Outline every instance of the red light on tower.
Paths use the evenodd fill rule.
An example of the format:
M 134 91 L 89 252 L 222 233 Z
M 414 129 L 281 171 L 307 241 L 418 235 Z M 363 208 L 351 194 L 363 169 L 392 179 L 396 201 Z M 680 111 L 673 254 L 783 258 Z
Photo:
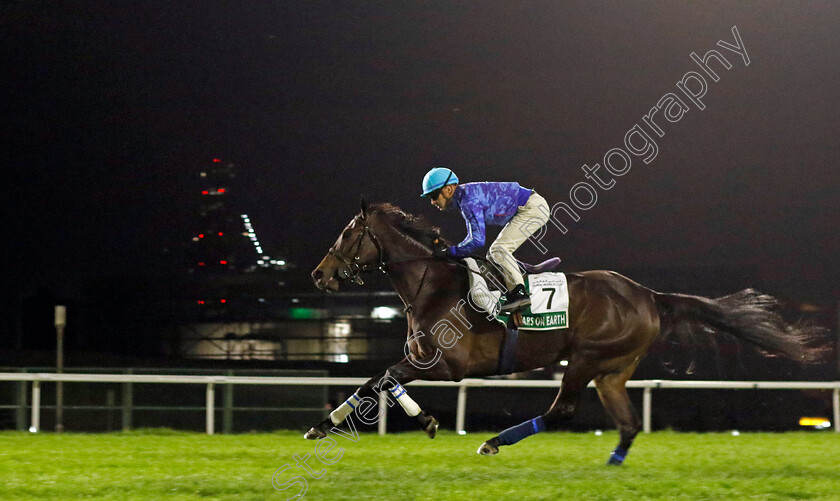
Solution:
M 209 191 L 205 190 L 201 192 L 203 195 L 209 195 Z
M 220 302 L 221 303 L 223 304 L 226 303 L 226 299 L 221 299 Z
M 216 158 L 214 158 L 213 161 L 213 163 L 220 163 L 221 161 L 220 159 Z
M 217 190 L 217 192 L 222 194 L 225 193 L 226 190 L 223 188 L 221 188 Z
M 198 237 L 201 238 L 199 239 L 204 238 L 204 234 L 199 234 Z
M 219 232 L 218 235 L 218 236 L 222 237 L 224 234 L 223 232 Z
M 227 263 L 229 262 L 225 260 L 221 260 L 220 263 L 220 264 L 225 265 L 229 264 Z

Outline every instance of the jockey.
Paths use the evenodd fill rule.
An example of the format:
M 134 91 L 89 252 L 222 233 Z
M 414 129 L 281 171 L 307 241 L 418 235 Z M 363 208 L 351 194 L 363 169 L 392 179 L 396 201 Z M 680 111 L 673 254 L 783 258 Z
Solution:
M 436 249 L 434 254 L 451 257 L 466 257 L 485 244 L 485 225 L 505 226 L 488 249 L 487 259 L 501 267 L 507 289 L 501 312 L 512 313 L 530 306 L 530 299 L 525 291 L 523 277 L 512 253 L 527 239 L 546 223 L 550 214 L 550 209 L 545 199 L 533 190 L 524 188 L 515 182 L 480 182 L 460 184 L 457 176 L 449 168 L 437 167 L 430 170 L 423 179 L 421 196 L 429 198 L 432 204 L 440 210 L 455 208 L 460 211 L 467 224 L 467 236 L 461 243 L 444 249 Z

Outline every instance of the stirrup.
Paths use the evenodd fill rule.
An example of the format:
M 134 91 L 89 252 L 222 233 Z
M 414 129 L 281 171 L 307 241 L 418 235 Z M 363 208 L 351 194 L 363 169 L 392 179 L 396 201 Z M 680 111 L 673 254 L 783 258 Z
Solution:
M 501 308 L 501 313 L 506 313 L 508 314 L 522 311 L 523 310 L 531 305 L 531 301 L 530 297 L 524 297 L 508 303 L 505 303 Z

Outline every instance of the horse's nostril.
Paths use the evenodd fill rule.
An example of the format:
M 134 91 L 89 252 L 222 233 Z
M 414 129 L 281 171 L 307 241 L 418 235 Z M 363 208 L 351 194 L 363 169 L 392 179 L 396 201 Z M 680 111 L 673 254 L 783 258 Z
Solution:
M 324 275 L 322 270 L 318 269 L 317 269 L 313 271 L 311 275 L 314 280 L 320 280 Z

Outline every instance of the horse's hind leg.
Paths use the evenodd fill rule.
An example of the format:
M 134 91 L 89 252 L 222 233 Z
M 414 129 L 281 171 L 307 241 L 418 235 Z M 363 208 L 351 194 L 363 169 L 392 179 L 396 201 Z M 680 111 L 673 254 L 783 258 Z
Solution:
M 635 437 L 641 429 L 642 422 L 632 405 L 625 386 L 626 381 L 635 368 L 635 364 L 620 374 L 610 374 L 597 377 L 595 383 L 600 399 L 607 412 L 615 423 L 620 433 L 620 443 L 611 454 L 607 464 L 612 465 L 621 465 L 626 457 Z
M 542 431 L 558 429 L 563 424 L 572 418 L 577 408 L 581 393 L 592 378 L 592 374 L 579 368 L 586 366 L 582 363 L 576 364 L 572 363 L 564 376 L 561 388 L 554 402 L 547 412 L 540 416 L 507 429 L 482 444 L 477 452 L 483 455 L 494 455 L 498 453 L 498 447 L 505 445 L 512 445 L 529 436 Z

